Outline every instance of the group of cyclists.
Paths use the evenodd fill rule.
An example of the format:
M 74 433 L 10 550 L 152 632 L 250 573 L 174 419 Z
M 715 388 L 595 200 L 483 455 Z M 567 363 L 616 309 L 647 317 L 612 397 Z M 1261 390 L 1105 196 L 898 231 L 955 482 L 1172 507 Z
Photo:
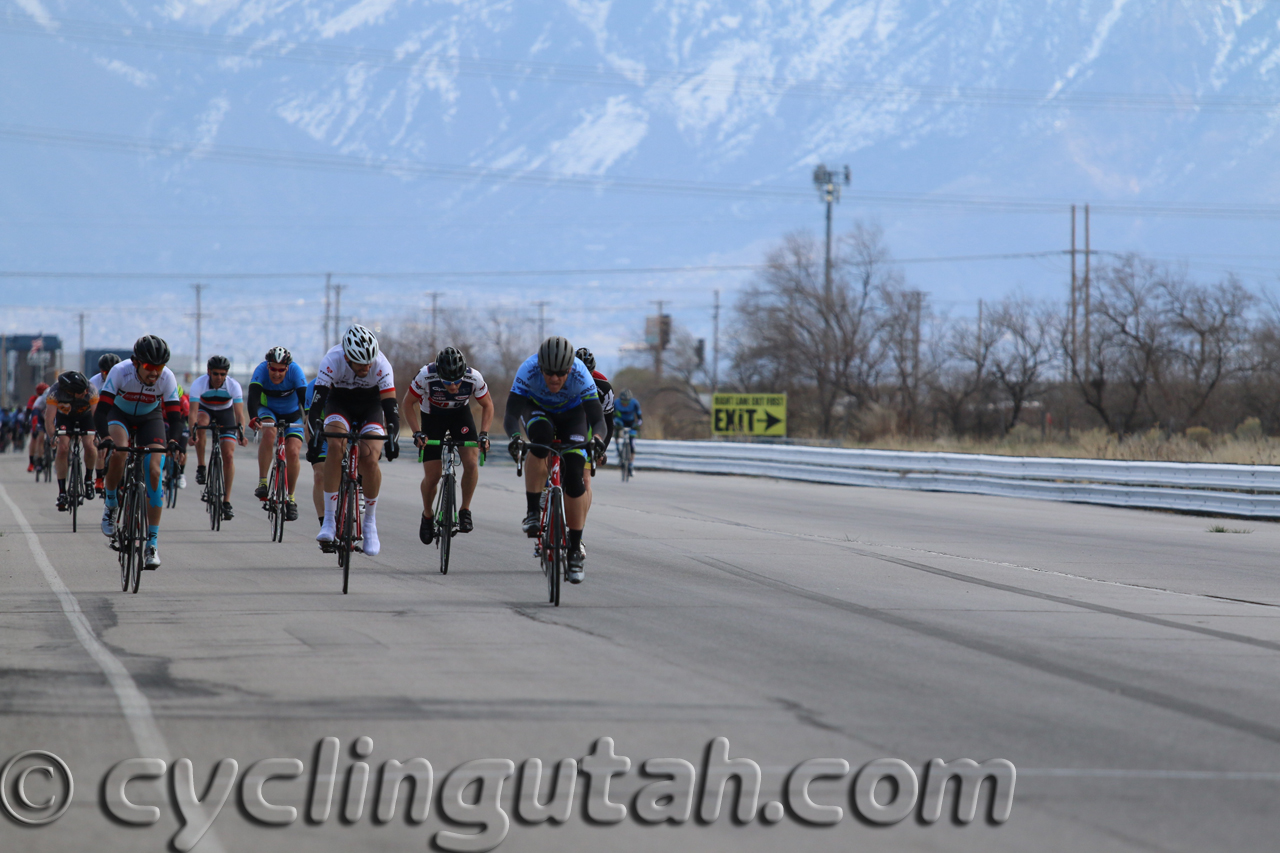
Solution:
M 463 470 L 457 528 L 463 534 L 474 529 L 471 504 L 479 476 L 480 453 L 487 453 L 495 408 L 486 381 L 455 346 L 447 346 L 415 376 L 398 399 L 391 365 L 371 330 L 356 323 L 321 359 L 315 378 L 309 381 L 286 347 L 273 347 L 252 373 L 247 394 L 230 372 L 230 359 L 215 354 L 185 392 L 168 366 L 170 348 L 158 335 L 144 335 L 135 342 L 130 360 L 106 353 L 92 378 L 74 370 L 61 373 L 53 386 L 39 385 L 20 418 L 6 412 L 0 422 L 0 432 L 18 442 L 30 431 L 29 472 L 43 464 L 45 437 L 56 441 L 55 467 L 59 486 L 58 509 L 67 510 L 67 456 L 71 440 L 83 442 L 86 497 L 103 496 L 102 533 L 114 535 L 125 457 L 112 449 L 129 446 L 148 449 L 148 526 L 144 568 L 160 566 L 158 543 L 163 502 L 162 467 L 167 453 L 175 459 L 177 488 L 185 488 L 188 445 L 195 435 L 197 484 L 205 484 L 208 434 L 221 446 L 225 495 L 231 494 L 235 447 L 247 445 L 246 428 L 259 431 L 257 498 L 266 501 L 277 431 L 284 430 L 287 479 L 286 520 L 299 517 L 295 495 L 303 457 L 313 468 L 313 498 L 320 527 L 315 539 L 324 548 L 334 542 L 337 501 L 347 440 L 334 435 L 358 436 L 358 466 L 363 494 L 362 551 L 372 557 L 380 552 L 376 512 L 381 486 L 380 458 L 398 458 L 401 411 L 423 463 L 420 541 L 430 545 L 437 534 L 432 508 L 442 469 L 440 441 L 448 434 L 459 446 Z M 519 367 L 508 396 L 503 422 L 512 459 L 524 463 L 527 511 L 520 528 L 531 538 L 539 536 L 539 507 L 551 446 L 565 445 L 561 466 L 569 544 L 567 580 L 579 584 L 584 578 L 585 549 L 581 540 L 591 502 L 590 460 L 603 464 L 616 425 L 630 437 L 643 424 L 639 403 L 627 389 L 616 396 L 588 348 L 574 349 L 566 338 L 552 335 Z M 235 517 L 229 500 L 220 507 L 223 520 Z M 474 399 L 481 415 L 478 428 L 470 404 Z

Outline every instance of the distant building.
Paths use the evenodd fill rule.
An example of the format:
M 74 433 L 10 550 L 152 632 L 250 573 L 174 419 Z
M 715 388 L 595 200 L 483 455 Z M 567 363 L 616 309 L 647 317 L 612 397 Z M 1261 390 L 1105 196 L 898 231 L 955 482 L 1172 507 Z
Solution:
M 0 335 L 0 406 L 24 405 L 40 382 L 53 383 L 62 365 L 62 341 L 57 335 Z

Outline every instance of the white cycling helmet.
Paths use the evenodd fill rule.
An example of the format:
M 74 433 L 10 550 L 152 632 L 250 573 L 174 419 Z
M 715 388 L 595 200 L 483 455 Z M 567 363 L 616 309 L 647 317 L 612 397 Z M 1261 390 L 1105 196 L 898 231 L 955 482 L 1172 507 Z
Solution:
M 364 326 L 353 324 L 346 332 L 343 338 L 342 345 L 344 354 L 349 361 L 356 364 L 369 364 L 375 361 L 379 353 L 379 347 L 377 339 L 373 332 Z

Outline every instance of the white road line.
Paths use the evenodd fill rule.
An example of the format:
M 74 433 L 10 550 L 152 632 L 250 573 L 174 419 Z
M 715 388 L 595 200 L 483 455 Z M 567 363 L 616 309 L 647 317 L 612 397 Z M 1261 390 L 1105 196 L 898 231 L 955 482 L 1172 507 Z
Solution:
M 1194 781 L 1211 780 L 1280 781 L 1280 772 L 1252 771 L 1149 770 L 1131 769 L 1081 768 L 1026 768 L 1019 767 L 1017 773 L 1019 777 L 1062 778 L 1102 778 L 1183 780 Z
M 155 721 L 149 702 L 120 660 L 99 640 L 74 595 L 64 583 L 41 545 L 37 535 L 18 506 L 0 483 L 0 496 L 8 506 L 24 535 L 30 550 L 46 581 L 57 596 L 79 642 L 102 670 L 116 696 L 141 757 L 163 758 L 171 764 L 174 757 Z M 220 853 L 223 849 L 210 828 L 200 840 L 200 849 L 206 853 Z

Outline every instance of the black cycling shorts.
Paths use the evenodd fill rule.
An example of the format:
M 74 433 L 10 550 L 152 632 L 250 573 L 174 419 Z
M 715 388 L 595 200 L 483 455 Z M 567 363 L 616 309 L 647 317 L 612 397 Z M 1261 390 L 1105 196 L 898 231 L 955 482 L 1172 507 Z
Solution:
M 377 389 L 351 389 L 331 388 L 325 403 L 325 430 L 334 432 L 351 431 L 353 427 L 359 427 L 361 432 L 385 433 L 385 425 L 380 393 Z M 374 425 L 383 427 L 379 430 L 369 429 Z M 334 420 L 341 418 L 341 423 Z
M 78 431 L 92 436 L 96 431 L 93 412 L 87 412 L 77 415 L 67 414 L 60 411 L 55 414 L 54 426 L 55 432 L 60 429 L 65 429 L 69 431 Z
M 422 430 L 430 440 L 442 440 L 447 431 L 456 442 L 469 442 L 477 440 L 477 433 L 473 415 L 468 405 L 453 409 L 432 408 L 431 412 L 422 412 Z M 428 445 L 423 450 L 423 461 L 439 461 L 442 457 L 442 447 L 438 445 Z
M 217 431 L 221 439 L 235 439 L 238 434 L 238 426 L 233 408 L 219 409 L 210 409 L 201 404 L 198 411 L 208 415 L 210 419 L 210 424 L 220 427 Z
M 568 444 L 576 444 L 586 441 L 589 436 L 586 412 L 581 405 L 559 413 L 547 413 L 532 400 L 528 400 L 521 416 L 526 438 L 531 442 L 548 445 L 558 441 Z M 562 484 L 566 495 L 573 498 L 581 497 L 586 491 L 584 476 L 586 452 L 580 448 L 563 453 L 561 467 Z M 530 448 L 530 453 L 540 458 L 545 458 L 549 452 L 535 448 Z
M 135 415 L 124 412 L 113 404 L 108 414 L 108 424 L 120 424 L 131 433 L 133 446 L 142 447 L 166 444 L 166 426 L 162 408 L 158 406 L 146 414 Z

